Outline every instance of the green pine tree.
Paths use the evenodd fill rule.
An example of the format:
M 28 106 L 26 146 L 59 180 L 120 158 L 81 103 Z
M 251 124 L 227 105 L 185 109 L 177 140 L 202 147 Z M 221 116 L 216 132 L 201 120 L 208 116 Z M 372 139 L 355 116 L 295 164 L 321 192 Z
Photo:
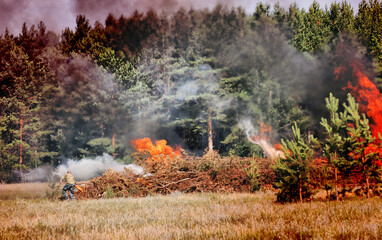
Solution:
M 313 159 L 314 152 L 307 143 L 306 144 L 301 135 L 300 131 L 296 123 L 292 126 L 293 136 L 294 136 L 293 140 L 286 140 L 282 139 L 282 143 L 284 151 L 285 158 L 280 158 L 275 165 L 274 168 L 276 176 L 276 181 L 273 186 L 280 189 L 277 195 L 277 201 L 282 202 L 288 202 L 299 201 L 302 203 L 304 199 L 310 198 L 312 191 L 309 186 L 310 178 L 310 165 Z
M 359 110 L 358 112 L 359 105 L 352 96 L 348 93 L 348 104 L 344 104 L 345 111 L 348 113 L 347 118 L 347 125 L 346 129 L 349 135 L 346 139 L 347 144 L 346 142 L 345 146 L 348 146 L 346 152 L 351 158 L 352 156 L 351 163 L 354 168 L 359 168 L 364 177 L 365 183 L 366 183 L 367 197 L 370 198 L 370 179 L 374 176 L 378 176 L 377 172 L 381 170 L 376 163 L 381 160 L 381 151 L 379 150 L 382 146 L 382 138 L 380 133 L 377 140 L 372 134 L 371 129 L 369 125 L 369 121 L 365 114 L 360 115 Z
M 338 170 L 344 169 L 346 164 L 345 165 L 346 154 L 343 149 L 345 143 L 346 129 L 346 120 L 347 112 L 342 113 L 338 114 L 339 104 L 339 100 L 330 93 L 329 98 L 325 98 L 326 106 L 329 111 L 329 119 L 322 118 L 320 124 L 325 128 L 324 135 L 326 136 L 325 140 L 321 142 L 316 139 L 313 140 L 317 147 L 321 148 L 324 156 L 328 159 L 329 164 L 334 168 L 335 179 L 334 181 L 336 198 L 337 202 L 339 200 L 338 189 Z

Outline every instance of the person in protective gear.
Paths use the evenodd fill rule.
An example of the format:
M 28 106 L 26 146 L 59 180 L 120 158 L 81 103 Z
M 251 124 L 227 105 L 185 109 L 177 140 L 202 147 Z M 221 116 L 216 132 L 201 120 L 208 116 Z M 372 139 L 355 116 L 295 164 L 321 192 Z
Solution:
M 66 200 L 69 199 L 67 192 L 68 190 L 70 195 L 70 196 L 72 200 L 75 200 L 74 191 L 75 186 L 76 182 L 74 177 L 71 172 L 72 171 L 67 171 L 67 172 L 60 180 L 60 185 L 61 185 L 63 181 L 63 179 L 66 183 L 63 188 L 62 192 L 63 196 Z

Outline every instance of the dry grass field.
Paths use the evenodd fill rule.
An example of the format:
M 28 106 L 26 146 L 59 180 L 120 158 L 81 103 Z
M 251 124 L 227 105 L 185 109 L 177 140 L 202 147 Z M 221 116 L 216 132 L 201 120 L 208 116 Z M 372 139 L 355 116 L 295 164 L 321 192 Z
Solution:
M 17 183 L 18 184 L 0 184 L 0 200 L 10 200 L 19 198 L 26 199 L 33 199 L 46 197 L 46 192 L 52 192 L 53 190 L 49 187 L 48 183 L 25 183 L 21 184 Z
M 41 184 L 23 186 L 30 191 L 34 185 L 35 195 L 25 193 L 21 184 L 0 185 L 0 239 L 382 239 L 382 198 L 350 200 L 338 202 L 312 202 L 301 204 L 289 204 L 285 205 L 274 203 L 275 197 L 271 192 L 261 192 L 253 194 L 244 193 L 230 194 L 206 193 L 185 194 L 178 192 L 164 196 L 160 195 L 150 196 L 143 198 L 122 198 L 91 200 L 67 201 L 49 200 L 45 195 L 47 185 Z

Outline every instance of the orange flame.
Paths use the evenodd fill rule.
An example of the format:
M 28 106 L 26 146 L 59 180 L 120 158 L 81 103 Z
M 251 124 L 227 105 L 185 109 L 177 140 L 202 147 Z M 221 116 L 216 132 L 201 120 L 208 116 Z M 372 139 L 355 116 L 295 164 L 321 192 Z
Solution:
M 268 142 L 270 141 L 270 136 L 272 132 L 272 127 L 267 125 L 264 123 L 260 121 L 258 121 L 258 122 L 260 126 L 260 131 L 258 135 L 255 135 L 255 134 L 251 136 L 251 139 L 256 142 L 257 141 L 264 140 Z
M 141 139 L 137 139 L 133 140 L 130 142 L 133 147 L 139 152 L 148 151 L 151 155 L 149 159 L 147 160 L 153 160 L 157 162 L 163 162 L 167 164 L 171 161 L 172 161 L 177 157 L 182 155 L 180 149 L 181 151 L 181 146 L 176 146 L 174 150 L 171 146 L 167 146 L 167 141 L 165 140 L 156 140 L 154 145 L 150 138 L 143 138 Z
M 353 67 L 353 74 L 358 81 L 358 85 L 353 85 L 349 80 L 347 86 L 344 88 L 352 94 L 360 105 L 360 111 L 366 113 L 367 116 L 372 119 L 373 123 L 370 124 L 372 131 L 373 137 L 378 137 L 378 133 L 382 133 L 382 95 L 378 89 L 372 81 L 364 74 L 360 70 L 358 66 L 354 62 Z
M 382 95 L 374 83 L 360 70 L 359 63 L 355 62 L 352 65 L 352 72 L 353 76 L 357 79 L 357 83 L 353 85 L 349 80 L 347 86 L 343 89 L 349 91 L 359 104 L 359 110 L 367 115 L 371 120 L 370 125 L 373 137 L 376 137 L 377 140 L 365 147 L 364 152 L 366 155 L 373 152 L 382 157 L 382 150 L 380 147 L 380 143 L 378 139 L 378 133 L 382 133 Z M 335 70 L 337 80 L 345 71 L 347 67 L 341 66 Z M 360 158 L 359 154 L 352 153 L 353 158 Z M 376 161 L 376 165 L 382 167 L 382 161 Z
M 272 131 L 272 127 L 267 125 L 259 120 L 260 130 L 259 134 L 253 134 L 250 138 L 249 140 L 254 143 L 260 146 L 263 150 L 266 156 L 273 159 L 273 158 L 280 157 L 284 157 L 284 155 L 282 151 L 281 152 L 282 147 L 281 144 L 276 144 L 272 146 L 270 143 Z

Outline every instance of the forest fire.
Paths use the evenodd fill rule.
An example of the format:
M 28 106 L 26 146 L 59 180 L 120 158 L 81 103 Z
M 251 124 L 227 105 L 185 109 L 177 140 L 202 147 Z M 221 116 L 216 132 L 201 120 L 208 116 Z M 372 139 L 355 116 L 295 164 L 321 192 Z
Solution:
M 349 80 L 347 85 L 344 89 L 349 91 L 355 98 L 360 105 L 360 111 L 366 113 L 367 116 L 372 119 L 373 122 L 370 125 L 374 137 L 378 137 L 378 133 L 382 133 L 382 95 L 373 82 L 363 73 L 361 71 L 359 67 L 356 63 L 352 63 L 353 72 L 353 76 L 355 76 L 357 80 L 358 85 L 353 85 Z
M 247 136 L 250 141 L 260 146 L 264 152 L 265 155 L 269 158 L 283 157 L 284 155 L 282 151 L 280 151 L 281 147 L 279 143 L 273 146 L 270 144 L 272 129 L 272 127 L 267 125 L 264 123 L 259 121 L 260 129 L 259 133 L 257 134 L 251 134 L 248 130 L 247 132 Z
M 361 113 L 365 113 L 371 121 L 369 124 L 373 137 L 377 140 L 365 147 L 364 154 L 368 155 L 369 153 L 373 152 L 377 154 L 381 157 L 382 155 L 382 150 L 380 147 L 381 143 L 378 136 L 382 131 L 382 95 L 374 83 L 361 71 L 359 63 L 353 62 L 351 66 L 352 68 L 352 74 L 354 78 L 358 81 L 354 84 L 350 81 L 347 82 L 347 86 L 343 89 L 349 91 L 359 104 L 359 109 Z M 346 70 L 346 67 L 340 65 L 335 71 L 336 76 L 337 74 L 337 79 L 341 77 Z M 376 161 L 376 165 L 382 166 L 382 161 Z M 353 154 L 353 157 L 358 158 L 360 154 Z
M 148 159 L 146 160 L 152 160 L 156 162 L 162 162 L 166 165 L 172 161 L 177 157 L 182 155 L 180 150 L 181 148 L 180 146 L 176 146 L 175 149 L 172 147 L 168 145 L 166 140 L 156 140 L 154 145 L 150 138 L 140 138 L 142 139 L 137 139 L 133 140 L 130 142 L 133 147 L 139 152 L 141 153 L 147 151 L 150 155 Z

